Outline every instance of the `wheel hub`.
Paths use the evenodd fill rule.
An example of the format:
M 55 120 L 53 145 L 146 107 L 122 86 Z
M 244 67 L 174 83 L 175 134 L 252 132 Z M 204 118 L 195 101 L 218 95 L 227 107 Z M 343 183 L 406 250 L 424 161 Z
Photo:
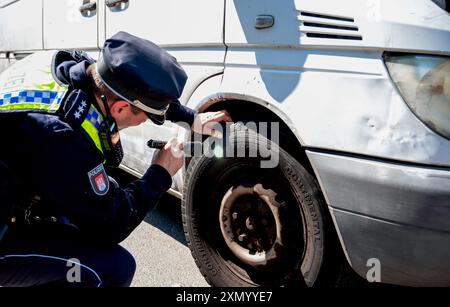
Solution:
M 285 205 L 276 200 L 277 193 L 272 190 L 263 188 L 262 184 L 257 184 L 252 187 L 239 186 L 230 188 L 225 194 L 222 200 L 219 215 L 220 226 L 223 237 L 227 245 L 234 255 L 242 261 L 252 266 L 259 267 L 267 265 L 268 261 L 277 259 L 279 249 L 283 244 L 281 236 L 281 231 L 282 223 L 279 209 Z

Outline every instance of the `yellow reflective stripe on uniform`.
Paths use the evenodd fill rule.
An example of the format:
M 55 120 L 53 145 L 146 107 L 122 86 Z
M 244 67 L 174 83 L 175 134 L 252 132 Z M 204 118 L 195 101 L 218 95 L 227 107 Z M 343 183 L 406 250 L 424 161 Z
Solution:
M 103 149 L 102 147 L 98 129 L 99 129 L 100 125 L 103 120 L 103 117 L 99 111 L 92 105 L 91 105 L 87 115 L 81 126 L 89 136 L 99 150 L 99 151 L 103 153 Z
M 95 127 L 90 121 L 84 120 L 81 126 L 89 136 L 99 150 L 99 151 L 103 153 L 103 151 L 100 138 L 98 132 L 98 131 Z
M 17 103 L 19 104 L 0 105 L 0 110 L 10 111 L 19 110 L 28 110 L 33 111 L 33 110 L 37 111 L 44 110 L 49 112 L 50 113 L 56 112 L 59 108 L 59 105 L 53 106 L 55 105 L 50 105 L 50 106 L 42 104 L 28 103 Z
M 60 107 L 65 95 L 68 90 L 68 86 L 59 82 L 54 77 L 52 73 L 51 66 L 54 51 L 46 51 L 33 54 L 20 61 L 16 62 L 0 74 L 0 111 L 8 112 L 21 111 L 32 111 L 36 110 L 51 113 L 55 113 Z

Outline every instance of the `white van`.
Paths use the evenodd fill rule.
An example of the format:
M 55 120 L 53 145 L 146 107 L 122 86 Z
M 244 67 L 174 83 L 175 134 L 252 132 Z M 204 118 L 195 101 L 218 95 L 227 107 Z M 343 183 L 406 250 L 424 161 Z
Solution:
M 12 62 L 38 50 L 72 48 L 87 50 L 95 55 L 106 38 L 121 30 L 152 40 L 173 54 L 186 70 L 189 77 L 181 102 L 199 110 L 227 109 L 236 122 L 279 122 L 279 162 L 275 168 L 260 168 L 259 161 L 265 158 L 234 158 L 194 157 L 174 181 L 172 193 L 183 198 L 183 221 L 188 243 L 197 264 L 209 283 L 219 286 L 285 285 L 303 281 L 309 286 L 335 283 L 341 280 L 347 264 L 364 279 L 392 284 L 422 286 L 450 286 L 450 27 L 450 0 L 152 0 L 0 0 L 0 71 Z M 145 145 L 148 138 L 159 139 L 185 133 L 171 124 L 160 127 L 147 123 L 122 134 L 126 155 L 122 167 L 137 176 L 144 173 L 151 160 L 151 152 Z M 263 141 L 255 132 L 237 124 L 236 130 L 228 136 L 237 149 Z

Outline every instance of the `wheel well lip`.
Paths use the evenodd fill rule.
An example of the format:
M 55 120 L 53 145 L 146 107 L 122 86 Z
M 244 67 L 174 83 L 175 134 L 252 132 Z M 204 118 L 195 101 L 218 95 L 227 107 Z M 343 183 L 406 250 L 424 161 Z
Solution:
M 195 109 L 200 112 L 202 112 L 219 102 L 230 101 L 235 100 L 239 101 L 244 102 L 254 103 L 268 110 L 274 114 L 282 120 L 287 126 L 296 138 L 302 147 L 305 147 L 305 143 L 301 137 L 293 122 L 291 120 L 288 115 L 279 108 L 263 99 L 255 96 L 244 94 L 229 92 L 219 92 L 205 97 L 196 104 Z
M 331 207 L 328 206 L 328 199 L 324 192 L 323 182 L 321 182 L 316 169 L 309 158 L 306 153 L 308 148 L 303 141 L 293 123 L 286 114 L 280 109 L 264 100 L 254 96 L 243 94 L 228 92 L 219 92 L 208 96 L 201 100 L 197 105 L 196 109 L 200 112 L 202 112 L 219 102 L 235 100 L 258 104 L 258 105 L 267 109 L 280 118 L 284 122 L 294 135 L 300 144 L 305 150 L 306 157 L 309 161 L 312 167 L 313 175 L 318 181 L 318 184 L 325 199 L 325 205 L 324 210 L 328 211 L 331 217 L 333 225 L 329 225 L 335 229 L 339 246 L 344 255 L 345 258 L 351 267 L 353 267 L 346 245 L 345 245 L 338 225 Z

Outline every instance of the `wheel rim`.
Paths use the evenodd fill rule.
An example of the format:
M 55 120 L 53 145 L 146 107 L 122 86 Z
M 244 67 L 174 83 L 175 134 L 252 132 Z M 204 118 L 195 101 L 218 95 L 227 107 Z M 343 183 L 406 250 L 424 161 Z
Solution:
M 283 223 L 283 218 L 280 211 L 286 204 L 277 200 L 277 193 L 270 189 L 265 189 L 262 184 L 258 183 L 250 187 L 239 186 L 230 188 L 225 194 L 222 199 L 219 214 L 220 227 L 223 238 L 230 251 L 240 260 L 245 263 L 256 268 L 263 268 L 273 261 L 278 260 L 283 244 L 283 240 L 281 232 Z
M 251 285 L 283 285 L 293 283 L 302 274 L 303 260 L 307 250 L 306 224 L 301 207 L 298 202 L 296 191 L 287 177 L 279 168 L 273 169 L 260 169 L 258 160 L 240 159 L 220 160 L 204 169 L 204 175 L 197 184 L 195 192 L 199 197 L 196 203 L 200 205 L 198 213 L 199 231 L 210 247 L 215 263 L 224 266 L 224 271 Z M 252 221 L 261 221 L 260 215 L 267 217 L 265 232 L 255 231 L 260 236 L 252 237 L 248 232 L 246 237 L 263 239 L 262 249 L 256 252 L 239 240 L 238 226 L 251 233 L 247 226 L 247 216 L 238 217 L 241 223 L 232 221 L 234 212 L 245 214 L 244 202 L 249 202 L 256 208 L 262 209 Z

